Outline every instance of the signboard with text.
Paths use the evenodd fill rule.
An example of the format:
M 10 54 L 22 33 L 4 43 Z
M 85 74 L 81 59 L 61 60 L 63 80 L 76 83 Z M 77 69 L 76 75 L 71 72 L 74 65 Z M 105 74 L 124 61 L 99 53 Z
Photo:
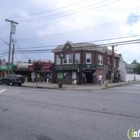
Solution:
M 102 65 L 86 64 L 70 64 L 66 65 L 56 65 L 55 68 L 57 70 L 65 70 L 76 69 L 80 68 L 85 69 L 104 69 L 104 66 Z

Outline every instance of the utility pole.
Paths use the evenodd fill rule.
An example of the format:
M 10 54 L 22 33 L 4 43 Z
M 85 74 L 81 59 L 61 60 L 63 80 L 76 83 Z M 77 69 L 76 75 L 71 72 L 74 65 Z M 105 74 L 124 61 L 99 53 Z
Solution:
M 5 20 L 11 23 L 10 39 L 9 42 L 9 47 L 8 60 L 8 75 L 10 72 L 9 68 L 10 64 L 10 60 L 11 50 L 11 44 L 12 38 L 12 34 L 16 33 L 15 32 L 13 29 L 13 24 L 18 24 L 18 23 L 12 20 L 9 20 L 7 19 Z
M 111 70 L 113 74 L 114 71 L 114 45 L 112 45 L 112 65 Z
M 14 57 L 15 45 L 16 44 L 13 44 L 12 57 L 12 65 L 13 67 Z

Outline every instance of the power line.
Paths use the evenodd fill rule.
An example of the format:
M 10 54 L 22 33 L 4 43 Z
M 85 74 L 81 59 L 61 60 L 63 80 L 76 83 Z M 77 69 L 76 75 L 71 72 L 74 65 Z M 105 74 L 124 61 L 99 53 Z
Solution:
M 140 43 L 140 39 L 136 39 L 138 40 L 133 40 L 125 41 L 117 42 L 105 44 L 99 44 L 96 46 L 103 46 L 101 45 L 106 46 L 111 46 L 115 44 L 116 45 L 124 45 L 133 44 Z M 44 53 L 54 50 L 52 49 L 42 49 L 40 50 L 22 50 L 22 52 L 27 53 L 34 53 L 32 52 L 36 53 L 40 53 L 38 52 Z M 82 49 L 83 48 L 84 48 L 84 46 L 82 47 L 78 47 Z M 84 43 L 86 42 L 82 42 L 80 43 Z M 89 47 L 92 48 L 92 47 L 93 46 Z M 60 50 L 59 48 L 58 50 Z M 136 43 L 136 41 L 137 41 L 137 42 Z M 58 45 L 57 44 L 57 46 L 58 46 Z M 86 48 L 86 47 L 85 46 L 85 48 Z M 55 50 L 56 50 L 56 49 L 55 48 Z M 17 50 L 17 52 L 18 52 L 18 51 Z
M 112 4 L 119 1 L 119 0 L 109 3 L 96 7 L 88 9 L 74 13 L 70 13 L 65 15 L 61 15 L 57 17 L 52 17 L 50 16 L 56 16 L 60 14 L 64 14 L 72 11 L 69 11 L 65 12 L 52 15 L 46 16 L 45 16 L 45 18 L 43 17 L 37 18 L 27 19 L 23 20 L 25 19 L 21 20 L 19 20 L 17 21 L 24 22 L 30 22 L 39 21 L 52 19 L 57 18 L 69 16 L 74 14 L 78 14 L 83 12 L 91 10 L 104 6 Z M 50 17 L 52 18 L 46 18 L 46 17 Z M 44 18 L 45 19 L 41 19 L 43 18 Z M 77 10 L 77 9 L 76 8 L 76 10 Z M 34 21 L 34 19 L 35 19 L 35 20 Z
M 85 1 L 76 2 L 78 3 L 73 3 L 73 4 L 62 7 L 61 7 L 54 9 L 46 11 L 40 12 L 41 13 L 32 14 L 24 16 L 14 17 L 10 17 L 13 18 L 17 18 L 26 17 L 33 16 L 46 13 L 58 10 L 68 7 L 70 7 L 74 5 L 78 5 L 76 4 L 80 5 L 79 4 L 84 2 L 88 0 L 83 0 Z
M 86 41 L 89 42 L 96 42 L 107 41 L 111 41 L 121 39 L 127 39 L 135 37 L 140 37 L 140 35 L 137 35 L 133 36 L 128 36 L 115 38 L 109 39 L 96 40 L 92 41 L 94 40 L 90 41 Z M 26 49 L 29 48 L 27 49 L 34 48 L 41 48 L 54 47 L 59 45 L 57 44 L 53 45 L 45 46 L 43 46 L 29 47 L 25 47 L 20 49 Z M 87 43 L 85 42 L 80 42 L 83 43 Z
M 15 43 L 18 48 L 25 58 L 26 57 L 28 59 L 29 59 L 20 49 L 17 43 Z
M 94 29 L 99 28 L 99 30 L 101 30 L 102 32 L 103 28 L 102 30 L 101 27 L 105 26 L 105 25 L 109 26 L 108 25 L 110 26 L 112 24 L 113 25 L 114 24 L 118 24 L 119 21 L 123 21 L 121 20 L 117 20 L 117 21 L 106 23 L 95 26 L 88 27 L 81 29 L 74 30 L 70 31 L 62 32 L 53 34 L 40 36 L 35 37 L 23 38 L 17 40 L 22 40 L 26 39 L 26 43 L 28 38 L 29 39 L 31 39 L 29 40 L 33 39 L 45 37 L 46 40 L 46 37 L 51 37 L 55 36 L 60 37 L 60 35 L 65 35 L 66 34 L 71 35 L 69 34 L 74 33 L 78 31 L 79 33 L 83 31 L 83 32 L 87 30 L 92 31 L 92 29 Z M 139 18 L 140 16 L 136 16 L 132 18 L 128 18 L 130 19 Z M 109 29 L 113 27 L 109 27 L 110 28 L 106 28 Z M 121 26 L 117 26 L 120 27 L 121 27 Z M 123 26 L 125 25 L 121 25 Z M 105 30 L 106 30 L 105 28 L 104 31 Z M 74 36 L 76 36 L 75 34 Z

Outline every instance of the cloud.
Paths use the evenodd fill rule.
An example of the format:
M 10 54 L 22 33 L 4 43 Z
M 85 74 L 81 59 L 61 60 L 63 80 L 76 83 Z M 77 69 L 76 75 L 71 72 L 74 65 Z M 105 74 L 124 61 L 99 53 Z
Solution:
M 17 0 L 12 0 L 12 2 L 8 3 L 6 1 L 0 2 L 1 14 L 0 20 L 10 17 L 20 17 L 18 18 L 10 18 L 18 22 L 16 36 L 18 40 L 17 42 L 20 48 L 38 47 L 39 50 L 41 46 L 46 46 L 64 44 L 68 40 L 69 40 L 75 43 L 78 42 L 94 41 L 92 42 L 96 44 L 97 43 L 108 43 L 117 41 L 119 40 L 113 40 L 111 41 L 107 40 L 103 42 L 93 42 L 99 40 L 106 39 L 110 39 L 127 36 L 135 35 L 139 35 L 140 31 L 140 23 L 138 15 L 140 15 L 139 11 L 140 7 L 140 3 L 135 0 L 131 1 L 125 0 L 119 0 L 116 2 L 112 0 L 106 0 L 108 1 L 100 0 L 54 0 L 36 0 L 24 1 L 20 2 Z M 126 57 L 132 56 L 132 52 L 135 55 L 139 55 L 137 51 L 132 50 L 132 48 L 138 50 L 138 44 L 130 45 L 126 45 L 118 47 L 117 52 L 121 53 Z M 48 57 L 53 59 L 53 53 L 48 54 L 44 53 L 40 54 L 24 54 L 33 59 L 46 59 Z M 10 28 L 0 34 L 0 38 L 1 38 L 9 42 L 9 36 Z M 8 47 L 1 42 L 1 49 L 3 50 Z M 27 59 L 21 54 L 16 56 L 20 59 Z M 2 28 L 9 23 L 3 22 L 0 26 Z M 54 18 L 53 14 L 58 14 L 61 18 Z M 25 17 L 21 17 L 29 15 L 31 16 Z M 35 20 L 36 17 L 40 20 Z M 27 21 L 30 18 L 31 22 Z M 125 39 L 120 39 L 121 42 Z M 6 5 L 5 9 L 3 5 Z M 49 18 L 46 16 L 50 16 Z M 65 15 L 70 14 L 72 15 Z
M 140 15 L 133 13 L 132 13 L 128 16 L 127 20 L 127 24 L 131 26 L 137 23 L 140 19 Z

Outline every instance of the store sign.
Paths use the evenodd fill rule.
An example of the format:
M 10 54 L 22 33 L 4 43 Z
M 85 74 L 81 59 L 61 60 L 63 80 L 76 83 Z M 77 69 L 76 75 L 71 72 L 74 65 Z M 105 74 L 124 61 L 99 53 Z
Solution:
M 28 63 L 26 64 L 19 64 L 17 65 L 17 69 L 28 69 Z
M 55 68 L 57 70 L 63 70 L 68 69 L 66 70 L 71 69 L 76 69 L 80 68 L 85 69 L 104 69 L 104 66 L 102 65 L 86 64 L 69 64 L 67 65 L 56 65 Z
M 53 68 L 52 64 L 46 64 L 48 63 L 44 64 L 43 63 L 42 71 L 52 71 L 53 69 Z
M 8 69 L 8 65 L 3 65 L 5 66 L 0 65 L 0 71 L 7 71 Z M 10 66 L 9 65 L 9 70 L 13 70 L 14 69 L 14 65 Z

